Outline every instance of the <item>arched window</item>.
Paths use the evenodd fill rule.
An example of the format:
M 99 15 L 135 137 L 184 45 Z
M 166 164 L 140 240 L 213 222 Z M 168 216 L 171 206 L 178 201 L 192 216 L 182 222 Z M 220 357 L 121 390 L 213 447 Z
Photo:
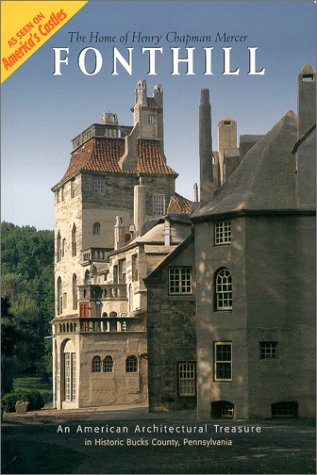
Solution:
M 91 282 L 91 276 L 89 270 L 87 269 L 85 273 L 84 282 L 85 285 L 89 285 Z
M 64 257 L 65 256 L 66 246 L 66 239 L 64 238 L 62 242 L 62 246 L 61 257 Z
M 138 370 L 138 364 L 137 357 L 132 355 L 130 356 L 128 356 L 126 360 L 126 372 L 128 373 L 133 372 L 137 372 Z
M 62 313 L 63 303 L 62 284 L 62 281 L 60 277 L 58 277 L 57 282 L 57 314 L 59 315 Z
M 113 360 L 111 356 L 106 356 L 103 361 L 103 371 L 106 372 L 112 372 L 113 370 Z
M 56 258 L 57 262 L 59 262 L 61 258 L 61 236 L 59 231 L 58 230 L 56 241 Z
M 98 356 L 94 356 L 92 360 L 92 372 L 101 372 L 101 358 Z
M 100 235 L 101 226 L 99 222 L 97 222 L 93 224 L 93 234 L 96 235 Z
M 73 304 L 73 308 L 74 310 L 77 309 L 77 278 L 76 274 L 73 274 L 72 283 L 72 292 Z
M 215 280 L 215 294 L 216 310 L 232 310 L 232 277 L 230 272 L 227 268 L 222 268 L 216 273 Z
M 76 256 L 77 252 L 77 235 L 76 226 L 77 225 L 73 224 L 72 233 L 72 256 Z

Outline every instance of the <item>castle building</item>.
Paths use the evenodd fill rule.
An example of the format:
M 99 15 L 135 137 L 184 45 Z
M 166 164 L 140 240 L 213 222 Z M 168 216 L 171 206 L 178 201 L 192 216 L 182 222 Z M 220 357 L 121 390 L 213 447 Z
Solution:
M 55 277 L 56 313 L 53 322 L 53 367 L 55 406 L 60 409 L 113 404 L 145 404 L 147 400 L 147 348 L 145 315 L 146 305 L 146 290 L 142 280 L 171 249 L 185 238 L 190 225 L 186 218 L 178 220 L 166 218 L 164 222 L 155 222 L 163 216 L 176 214 L 187 215 L 192 211 L 191 203 L 175 192 L 176 172 L 167 165 L 164 153 L 163 134 L 163 94 L 161 86 L 155 86 L 153 96 L 147 97 L 146 81 L 138 81 L 136 89 L 136 100 L 133 109 L 134 123 L 133 127 L 119 125 L 116 113 L 103 113 L 101 124 L 93 124 L 74 139 L 71 159 L 65 175 L 52 190 L 55 195 Z
M 146 82 L 137 82 L 133 127 L 119 125 L 116 114 L 104 113 L 101 124 L 94 124 L 73 140 L 73 151 L 69 166 L 63 178 L 53 189 L 55 196 L 55 243 L 56 316 L 52 322 L 53 337 L 54 394 L 57 408 L 134 404 L 149 405 L 150 411 L 196 408 L 198 419 L 227 418 L 309 417 L 315 415 L 315 245 L 316 72 L 308 65 L 304 65 L 297 78 L 297 115 L 290 110 L 264 135 L 243 135 L 237 141 L 237 122 L 228 115 L 218 122 L 218 148 L 214 150 L 211 131 L 211 109 L 208 90 L 202 90 L 199 111 L 200 200 L 195 186 L 195 204 L 175 193 L 176 174 L 165 161 L 163 133 L 163 95 L 161 86 L 155 86 L 152 97 L 147 97 Z
M 315 416 L 315 194 L 316 124 L 315 119 L 316 73 L 308 64 L 298 74 L 297 89 L 298 107 L 297 116 L 289 110 L 265 136 L 243 136 L 237 149 L 236 122 L 228 116 L 219 122 L 218 151 L 212 153 L 211 126 L 211 110 L 208 90 L 202 90 L 200 110 L 201 205 L 191 216 L 194 228 L 193 235 L 172 252 L 145 281 L 148 289 L 149 402 L 151 410 L 170 409 L 197 405 L 197 418 L 265 418 L 273 416 Z M 174 280 L 176 271 L 182 276 L 182 284 L 175 293 Z

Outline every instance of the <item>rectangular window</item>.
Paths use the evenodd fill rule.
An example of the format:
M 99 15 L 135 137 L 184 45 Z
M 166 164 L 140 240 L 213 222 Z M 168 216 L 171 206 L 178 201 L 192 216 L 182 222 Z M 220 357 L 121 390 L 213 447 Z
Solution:
M 67 308 L 67 293 L 63 293 L 63 309 Z
M 113 284 L 118 284 L 118 267 L 119 266 L 115 265 L 113 267 Z
M 165 195 L 161 194 L 162 195 L 153 195 L 152 198 L 152 214 L 155 215 L 160 216 L 165 214 Z
M 118 262 L 119 283 L 120 284 L 125 284 L 126 282 L 126 259 L 120 259 Z
M 105 194 L 105 180 L 103 176 L 94 176 L 93 179 L 93 189 L 94 193 L 99 194 Z
M 196 373 L 195 362 L 183 362 L 178 364 L 178 388 L 179 396 L 195 396 L 196 392 Z
M 147 117 L 147 121 L 148 125 L 152 125 L 153 123 L 153 115 L 148 115 Z
M 277 342 L 260 342 L 260 359 L 276 359 L 277 357 Z
M 137 281 L 138 279 L 138 256 L 137 254 L 133 254 L 131 259 L 132 267 L 132 281 Z
M 169 295 L 182 294 L 192 294 L 192 271 L 191 267 L 170 267 L 169 270 Z
M 231 381 L 232 377 L 232 344 L 223 342 L 216 342 L 214 347 L 215 377 L 215 381 Z
M 230 244 L 231 240 L 231 222 L 229 221 L 222 221 L 214 224 L 214 241 L 215 245 L 221 245 Z
M 64 353 L 65 363 L 65 401 L 74 401 L 76 398 L 76 353 Z

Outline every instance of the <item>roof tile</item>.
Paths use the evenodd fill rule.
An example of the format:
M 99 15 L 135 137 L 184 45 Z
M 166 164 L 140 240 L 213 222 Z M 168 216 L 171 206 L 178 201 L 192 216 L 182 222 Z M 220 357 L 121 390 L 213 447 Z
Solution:
M 84 145 L 73 152 L 69 166 L 63 178 L 64 180 L 77 171 L 83 170 L 108 173 L 141 173 L 150 174 L 177 175 L 175 171 L 166 164 L 166 160 L 160 149 L 159 142 L 155 140 L 147 140 L 139 139 L 137 146 L 137 165 L 135 170 L 129 171 L 123 171 L 119 165 L 119 159 L 124 154 L 125 148 L 123 139 L 114 138 L 94 137 L 87 141 Z

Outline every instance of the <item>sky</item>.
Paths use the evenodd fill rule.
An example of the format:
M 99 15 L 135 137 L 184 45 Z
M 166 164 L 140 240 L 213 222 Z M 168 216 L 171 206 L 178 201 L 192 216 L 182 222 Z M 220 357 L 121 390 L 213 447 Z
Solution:
M 156 83 L 161 84 L 164 92 L 164 146 L 168 164 L 179 173 L 175 190 L 189 199 L 193 199 L 193 184 L 199 181 L 198 132 L 198 115 L 201 88 L 209 88 L 212 111 L 213 148 L 217 150 L 217 122 L 227 114 L 238 122 L 238 135 L 266 133 L 287 110 L 296 111 L 296 78 L 303 64 L 310 63 L 315 69 L 316 48 L 315 1 L 193 1 L 91 1 L 81 10 L 11 76 L 3 84 L 1 90 L 1 103 L 2 221 L 8 221 L 18 225 L 31 225 L 39 229 L 54 229 L 54 211 L 52 187 L 62 178 L 68 166 L 71 150 L 71 139 L 93 123 L 99 123 L 103 112 L 116 112 L 120 125 L 132 125 L 133 118 L 130 109 L 134 102 L 136 82 L 145 78 L 150 96 Z M 77 55 L 85 47 L 98 48 L 103 58 L 103 65 L 99 73 L 93 76 L 83 75 L 78 66 Z M 185 47 L 194 47 L 194 75 L 186 75 L 185 65 L 180 65 L 180 76 L 172 74 L 171 47 L 180 47 L 180 57 L 186 57 Z M 133 47 L 133 72 L 130 76 L 122 67 L 118 67 L 118 76 L 112 75 L 112 47 L 116 47 L 127 59 L 127 47 Z M 62 76 L 54 75 L 54 47 L 69 47 L 69 64 L 61 66 Z M 148 62 L 140 47 L 163 47 L 156 63 L 157 75 L 148 75 Z M 187 34 L 211 36 L 211 42 L 185 44 L 179 40 L 167 41 L 166 34 L 175 31 L 179 37 Z M 248 47 L 257 47 L 257 69 L 265 68 L 265 75 L 248 76 Z M 232 70 L 240 67 L 240 75 L 223 76 L 223 47 L 231 47 Z M 213 47 L 213 75 L 204 75 L 203 47 Z M 247 36 L 245 41 L 232 44 L 215 41 L 218 34 Z M 143 36 L 162 36 L 158 45 L 155 41 L 131 42 L 134 32 Z M 116 37 L 113 43 L 89 41 L 90 34 L 97 32 L 102 36 Z M 86 42 L 70 42 L 70 32 L 77 32 L 86 38 Z M 119 40 L 128 35 L 127 45 Z M 88 56 L 87 69 L 91 65 Z

